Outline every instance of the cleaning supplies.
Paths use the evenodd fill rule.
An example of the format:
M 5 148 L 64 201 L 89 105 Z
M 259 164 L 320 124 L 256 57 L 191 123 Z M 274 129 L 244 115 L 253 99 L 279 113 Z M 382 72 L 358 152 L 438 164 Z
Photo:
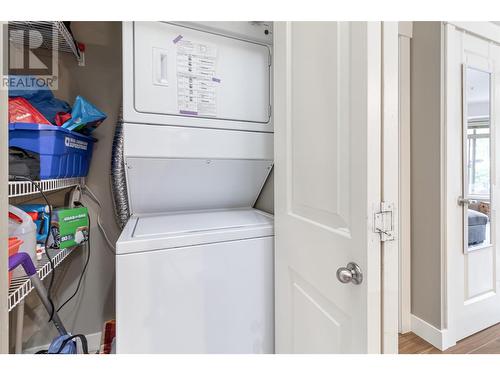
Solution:
M 9 237 L 8 242 L 8 256 L 10 257 L 18 253 L 20 245 L 24 242 L 16 237 Z M 9 286 L 12 278 L 12 271 L 10 271 L 9 274 Z
M 54 210 L 51 225 L 51 234 L 50 239 L 52 247 L 62 249 L 78 245 L 87 240 L 88 239 L 89 227 L 88 211 L 86 207 L 78 207 L 74 208 L 63 208 Z
M 9 205 L 9 224 L 8 229 L 9 237 L 16 237 L 23 241 L 19 249 L 20 252 L 28 253 L 34 264 L 36 264 L 36 241 L 37 228 L 30 215 L 21 209 L 13 205 Z M 21 269 L 14 270 L 13 276 L 16 277 L 25 276 Z
M 49 207 L 45 204 L 24 204 L 19 206 L 20 208 L 31 216 L 36 226 L 37 230 L 37 243 L 44 244 L 46 238 L 49 233 L 50 224 L 49 219 Z

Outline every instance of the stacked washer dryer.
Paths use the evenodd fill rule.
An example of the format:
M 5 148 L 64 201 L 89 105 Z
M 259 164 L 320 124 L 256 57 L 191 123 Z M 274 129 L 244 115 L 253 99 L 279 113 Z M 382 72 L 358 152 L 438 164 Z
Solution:
M 271 119 L 271 26 L 264 23 L 222 23 L 178 24 L 158 22 L 141 22 L 123 24 L 124 124 L 124 154 L 131 216 L 117 243 L 116 286 L 117 353 L 272 353 L 274 349 L 274 284 L 273 219 L 271 215 L 252 208 L 273 166 L 273 129 Z

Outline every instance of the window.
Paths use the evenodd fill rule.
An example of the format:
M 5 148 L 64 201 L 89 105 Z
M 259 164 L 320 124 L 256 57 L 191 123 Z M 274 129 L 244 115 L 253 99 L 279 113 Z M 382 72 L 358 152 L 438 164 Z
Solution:
M 484 196 L 489 197 L 490 193 L 490 134 L 489 123 L 484 121 L 475 121 L 473 122 L 469 122 L 467 133 L 468 159 L 468 173 L 469 195 Z

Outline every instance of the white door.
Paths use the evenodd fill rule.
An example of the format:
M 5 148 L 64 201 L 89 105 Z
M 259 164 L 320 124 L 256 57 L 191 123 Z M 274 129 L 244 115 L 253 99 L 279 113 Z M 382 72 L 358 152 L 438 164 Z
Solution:
M 277 22 L 274 31 L 275 50 L 274 63 L 275 175 L 276 291 L 276 353 L 379 353 L 381 349 L 381 281 L 380 236 L 374 232 L 374 212 L 380 204 L 381 184 L 381 24 L 376 22 Z M 359 266 L 363 279 L 359 284 L 339 282 L 336 271 L 351 262 Z
M 475 37 L 448 24 L 446 28 L 447 136 L 447 202 L 448 208 L 447 259 L 447 283 L 449 312 L 447 328 L 450 333 L 448 345 L 497 323 L 500 321 L 500 282 L 498 234 L 500 230 L 498 211 L 500 199 L 500 167 L 498 145 L 500 137 L 500 46 L 483 38 Z

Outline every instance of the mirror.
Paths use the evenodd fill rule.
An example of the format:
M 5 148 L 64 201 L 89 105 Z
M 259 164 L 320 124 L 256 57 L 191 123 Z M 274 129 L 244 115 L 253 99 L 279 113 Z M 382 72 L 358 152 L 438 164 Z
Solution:
M 464 221 L 464 244 L 465 252 L 470 252 L 491 246 L 491 146 L 491 123 L 490 119 L 491 95 L 491 73 L 470 67 L 465 67 L 464 72 L 465 77 L 464 104 L 463 162 L 464 160 L 463 172 L 464 176 L 463 187 Z

